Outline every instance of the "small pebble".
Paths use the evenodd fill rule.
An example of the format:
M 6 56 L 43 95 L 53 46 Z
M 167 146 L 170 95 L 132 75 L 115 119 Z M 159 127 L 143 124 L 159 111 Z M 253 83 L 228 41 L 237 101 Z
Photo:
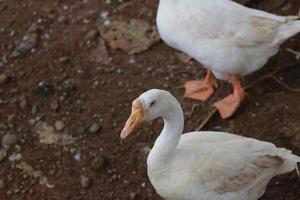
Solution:
M 59 23 L 63 23 L 63 24 L 67 23 L 67 17 L 65 16 L 59 16 L 57 20 Z
M 105 10 L 100 13 L 100 14 L 103 19 L 106 19 L 108 17 L 109 13 L 109 12 Z
M 53 111 L 57 112 L 59 108 L 59 103 L 56 101 L 52 101 L 54 102 L 51 102 L 50 106 Z
M 22 154 L 18 153 L 16 153 L 12 154 L 10 157 L 9 155 L 9 159 L 8 157 L 9 161 L 13 161 L 11 162 L 16 161 L 18 161 L 22 159 Z
M 62 131 L 63 130 L 65 126 L 63 122 L 61 121 L 56 121 L 54 127 L 55 125 L 55 129 L 58 131 Z
M 67 63 L 69 61 L 69 57 L 65 56 L 61 57 L 59 59 L 60 64 L 61 63 Z
M 145 188 L 146 187 L 146 183 L 144 181 L 141 185 L 142 188 Z
M 21 98 L 20 96 L 20 105 L 21 109 L 25 109 L 27 105 L 27 102 L 26 97 L 22 96 Z
M 118 175 L 114 174 L 112 177 L 112 180 L 117 180 L 118 179 Z
M 93 159 L 92 163 L 91 164 L 93 170 L 96 170 L 103 169 L 106 165 L 107 164 L 104 156 L 100 154 L 101 155 L 99 155 Z
M 137 195 L 137 193 L 131 192 L 130 195 L 130 199 L 136 199 Z
M 15 194 L 19 194 L 20 193 L 20 189 L 16 188 L 14 191 Z
M 83 188 L 87 188 L 91 186 L 92 182 L 92 179 L 88 177 L 84 176 L 81 176 L 81 185 Z
M 89 131 L 91 133 L 96 133 L 102 128 L 96 123 L 94 123 L 90 126 Z
M 40 82 L 36 88 L 35 89 L 35 94 L 38 96 L 47 97 L 53 95 L 55 93 L 55 89 L 53 85 L 49 83 L 45 82 Z
M 79 152 L 74 155 L 74 159 L 77 161 L 80 161 L 81 159 L 81 153 Z
M 14 134 L 9 134 L 5 135 L 2 139 L 1 143 L 4 148 L 8 149 L 12 147 L 16 144 L 17 144 L 19 140 L 17 136 Z

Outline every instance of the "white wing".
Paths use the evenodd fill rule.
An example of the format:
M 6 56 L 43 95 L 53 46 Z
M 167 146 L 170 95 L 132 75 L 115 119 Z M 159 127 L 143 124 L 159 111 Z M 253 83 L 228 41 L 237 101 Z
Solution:
M 181 3 L 184 10 L 188 10 L 187 14 L 183 15 L 182 16 L 190 28 L 194 33 L 199 35 L 199 38 L 216 39 L 222 38 L 231 40 L 237 47 L 248 47 L 257 46 L 266 43 L 272 43 L 278 36 L 280 26 L 288 22 L 289 17 L 282 17 L 261 11 L 248 8 L 231 1 L 226 0 L 206 1 L 208 2 L 194 0 L 190 0 L 192 3 Z M 195 7 L 199 7 L 199 9 L 195 9 Z
M 253 199 L 257 198 L 264 193 L 265 188 L 267 184 L 273 176 L 293 170 L 296 166 L 296 163 L 300 161 L 300 158 L 291 154 L 291 152 L 285 149 L 276 148 L 273 144 L 252 139 L 224 133 L 212 132 L 195 132 L 182 137 L 182 142 L 179 146 L 180 149 L 194 149 L 191 152 L 199 150 L 200 154 L 198 156 L 203 158 L 193 164 L 198 165 L 199 166 L 194 166 L 190 169 L 196 170 L 200 182 L 205 185 L 207 191 L 219 194 L 224 196 L 232 194 L 239 194 L 246 195 L 245 198 Z

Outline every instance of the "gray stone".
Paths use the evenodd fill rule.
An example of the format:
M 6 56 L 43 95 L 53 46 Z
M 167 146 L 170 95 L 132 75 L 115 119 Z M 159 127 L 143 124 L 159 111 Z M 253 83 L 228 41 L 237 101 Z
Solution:
M 4 148 L 8 149 L 12 147 L 16 144 L 17 144 L 19 140 L 17 136 L 14 134 L 9 134 L 5 135 L 2 139 L 1 144 L 2 144 Z
M 52 101 L 54 102 L 51 102 L 50 106 L 53 111 L 57 112 L 59 108 L 59 103 L 56 101 Z
M 40 82 L 35 89 L 35 94 L 38 96 L 46 97 L 51 96 L 55 93 L 55 88 L 52 84 L 45 82 Z
M 84 176 L 81 176 L 81 185 L 83 188 L 87 188 L 91 186 L 92 182 L 92 179 L 88 177 Z
M 25 109 L 27 105 L 27 100 L 25 96 L 21 96 L 19 100 L 20 101 L 20 105 L 21 109 Z
M 67 17 L 65 16 L 59 16 L 57 20 L 60 24 L 61 23 L 66 24 L 67 22 Z
M 131 192 L 129 196 L 130 196 L 130 199 L 136 199 L 137 197 L 137 193 L 133 192 Z
M 38 35 L 37 26 L 34 24 L 32 24 L 30 28 L 29 28 L 27 33 L 17 42 L 15 50 L 12 52 L 11 57 L 14 58 L 29 52 L 30 50 L 31 52 L 35 51 L 35 47 L 37 46 L 38 39 Z
M 106 165 L 107 163 L 105 157 L 101 154 L 99 155 L 93 159 L 92 163 L 91 165 L 93 170 L 98 170 L 103 169 Z
M 55 125 L 55 129 L 58 131 L 62 131 L 63 130 L 65 126 L 63 122 L 61 121 L 56 121 L 54 127 Z
M 90 126 L 89 131 L 91 133 L 96 133 L 102 128 L 96 123 L 94 123 Z
M 65 56 L 61 57 L 59 59 L 60 64 L 61 63 L 66 63 L 70 61 L 69 57 Z

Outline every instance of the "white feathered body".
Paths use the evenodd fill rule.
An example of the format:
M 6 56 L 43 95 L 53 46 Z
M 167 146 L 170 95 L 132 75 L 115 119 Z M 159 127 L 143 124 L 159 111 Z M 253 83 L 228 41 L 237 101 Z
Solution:
M 294 170 L 300 158 L 294 155 L 289 151 L 285 149 L 276 147 L 273 144 L 222 132 L 193 132 L 182 135 L 179 143 L 174 152 L 168 158 L 160 159 L 159 151 L 152 150 L 149 155 L 147 162 L 148 166 L 148 175 L 158 194 L 167 200 L 256 200 L 263 194 L 268 183 L 274 176 Z
M 277 53 L 281 44 L 288 39 L 300 32 L 300 21 L 296 20 L 298 17 L 283 17 L 252 9 L 243 6 L 229 0 L 215 0 L 211 1 L 205 0 L 160 0 L 157 16 L 157 24 L 159 32 L 163 40 L 169 45 L 185 53 L 204 65 L 206 68 L 210 68 L 219 79 L 227 80 L 230 74 L 244 76 L 256 71 L 266 64 L 269 58 Z

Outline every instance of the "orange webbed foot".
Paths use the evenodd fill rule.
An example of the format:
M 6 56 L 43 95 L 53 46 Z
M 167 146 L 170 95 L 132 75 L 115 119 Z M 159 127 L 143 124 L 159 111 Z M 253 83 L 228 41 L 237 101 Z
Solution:
M 214 105 L 218 110 L 222 118 L 225 119 L 229 118 L 236 112 L 243 100 L 245 96 L 245 93 L 241 86 L 240 82 L 238 78 L 234 76 L 232 76 L 231 79 L 234 89 L 234 93 L 221 100 L 215 103 Z
M 215 78 L 214 77 L 214 76 L 210 70 L 209 69 L 206 77 L 205 80 L 195 81 L 189 81 L 185 83 L 185 92 L 184 97 L 187 98 L 204 101 L 208 100 L 214 92 L 214 87 L 217 87 L 217 83 Z

